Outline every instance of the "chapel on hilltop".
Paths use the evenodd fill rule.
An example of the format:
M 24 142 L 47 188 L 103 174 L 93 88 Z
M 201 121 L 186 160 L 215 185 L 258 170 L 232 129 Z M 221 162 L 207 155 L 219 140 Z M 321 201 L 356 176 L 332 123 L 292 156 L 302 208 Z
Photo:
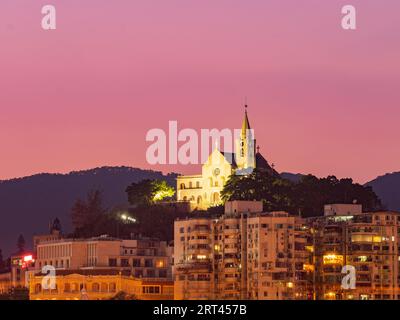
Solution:
M 245 112 L 242 124 L 240 137 L 235 142 L 235 148 L 236 154 L 221 151 L 217 146 L 202 166 L 202 173 L 198 175 L 186 175 L 177 177 L 177 198 L 178 202 L 189 202 L 191 210 L 204 210 L 212 206 L 216 206 L 222 204 L 221 198 L 220 194 L 228 179 L 233 174 L 239 174 L 244 175 L 252 172 L 252 169 L 256 168 L 266 170 L 275 175 L 279 174 L 270 166 L 268 162 L 261 154 L 258 147 L 256 149 L 256 141 L 252 134 L 247 112 L 247 105 L 245 105 Z

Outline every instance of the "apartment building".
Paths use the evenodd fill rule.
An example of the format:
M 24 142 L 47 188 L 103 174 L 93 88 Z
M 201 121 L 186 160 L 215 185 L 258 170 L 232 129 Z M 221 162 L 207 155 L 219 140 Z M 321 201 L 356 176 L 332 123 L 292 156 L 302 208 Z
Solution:
M 302 218 L 291 216 L 285 212 L 263 212 L 261 202 L 253 201 L 234 201 L 225 203 L 225 214 L 218 218 L 194 217 L 175 221 L 174 256 L 174 289 L 175 299 L 306 299 L 312 297 L 310 280 L 312 274 L 304 267 L 310 264 L 310 252 L 306 250 L 308 230 Z
M 212 251 L 213 241 L 213 228 L 214 220 L 207 218 L 192 218 L 190 219 L 175 221 L 174 240 L 174 299 L 180 300 L 184 299 L 203 300 L 214 298 L 213 292 L 214 292 L 213 256 Z
M 285 212 L 271 212 L 271 213 L 254 216 L 247 219 L 247 290 L 249 299 L 275 299 L 280 300 L 307 299 L 311 299 L 311 279 L 310 274 L 305 267 L 310 261 L 310 253 L 306 250 L 308 229 L 304 222 L 304 220 L 298 217 L 292 216 Z
M 155 239 L 144 238 L 129 240 L 124 240 L 107 237 L 98 237 L 100 238 L 82 239 L 63 239 L 48 241 L 40 241 L 37 245 L 37 257 L 35 265 L 38 270 L 47 265 L 53 266 L 57 269 L 72 269 L 77 270 L 81 269 L 112 268 L 129 270 L 134 277 L 139 278 L 171 278 L 171 262 L 172 248 L 168 246 L 166 242 Z
M 325 206 L 325 216 L 307 219 L 312 231 L 315 266 L 315 290 L 317 299 L 362 299 L 389 300 L 400 299 L 399 256 L 400 213 L 386 211 L 363 213 L 360 205 L 343 205 L 338 204 Z M 356 280 L 355 289 L 346 289 L 342 285 L 343 277 L 342 268 L 346 265 L 354 267 Z

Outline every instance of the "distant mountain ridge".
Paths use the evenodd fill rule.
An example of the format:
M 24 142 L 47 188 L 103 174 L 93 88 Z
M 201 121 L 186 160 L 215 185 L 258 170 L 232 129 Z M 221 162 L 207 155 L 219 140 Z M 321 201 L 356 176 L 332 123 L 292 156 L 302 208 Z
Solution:
M 144 170 L 137 168 L 121 166 L 122 167 L 103 167 L 79 171 L 75 171 L 65 174 L 55 174 L 43 173 L 21 178 L 6 180 L 0 180 L 0 247 L 3 251 L 4 258 L 15 250 L 17 238 L 21 232 L 24 236 L 28 247 L 30 247 L 33 233 L 47 233 L 49 222 L 56 217 L 60 218 L 64 231 L 71 232 L 70 209 L 77 198 L 84 198 L 89 190 L 98 189 L 103 191 L 105 208 L 121 204 L 127 204 L 125 189 L 129 184 L 145 179 L 157 179 L 166 180 L 169 184 L 174 185 L 177 174 L 173 173 L 165 175 L 158 171 Z M 388 209 L 400 211 L 400 172 L 394 172 L 376 178 L 366 184 L 372 187 Z M 282 177 L 295 182 L 299 181 L 303 175 L 283 172 Z
M 49 222 L 56 217 L 60 218 L 64 231 L 71 232 L 70 209 L 77 198 L 85 198 L 88 191 L 94 189 L 103 190 L 104 206 L 109 207 L 127 203 L 127 197 L 125 191 L 126 187 L 132 183 L 145 179 L 155 179 L 166 180 L 169 184 L 174 185 L 177 174 L 173 173 L 164 176 L 161 172 L 121 166 L 122 167 L 103 167 L 80 171 L 75 171 L 65 174 L 55 174 L 43 173 L 21 178 L 0 181 L 0 215 L 2 223 L 0 223 L 0 248 L 5 256 L 16 250 L 17 237 L 22 232 L 29 248 L 31 245 L 33 233 L 47 233 Z
M 395 172 L 391 173 L 384 174 L 369 182 L 365 185 L 371 186 L 375 192 L 381 199 L 383 203 L 389 210 L 400 211 L 400 172 Z
M 283 172 L 279 175 L 283 178 L 296 183 L 299 182 L 304 175 L 299 173 L 295 174 L 287 172 Z

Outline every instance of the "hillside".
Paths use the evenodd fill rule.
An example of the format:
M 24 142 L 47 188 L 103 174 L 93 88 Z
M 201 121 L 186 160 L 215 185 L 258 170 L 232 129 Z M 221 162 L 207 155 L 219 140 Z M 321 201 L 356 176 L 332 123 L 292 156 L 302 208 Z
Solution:
M 104 205 L 108 207 L 127 203 L 127 198 L 125 192 L 126 187 L 133 182 L 137 182 L 143 179 L 162 179 L 174 186 L 176 174 L 164 175 L 160 172 L 129 167 L 102 167 L 88 170 L 72 172 L 65 174 L 39 174 L 17 179 L 0 181 L 0 214 L 2 223 L 0 225 L 0 248 L 4 250 L 2 255 L 6 256 L 15 250 L 17 237 L 22 232 L 27 243 L 27 247 L 31 247 L 33 231 L 37 233 L 46 233 L 51 220 L 57 217 L 61 220 L 62 226 L 65 231 L 71 231 L 71 227 L 69 215 L 69 210 L 78 197 L 84 198 L 90 189 L 99 189 L 103 191 Z
M 104 205 L 108 207 L 127 203 L 125 189 L 130 183 L 139 181 L 143 179 L 162 179 L 175 186 L 176 174 L 164 175 L 160 172 L 129 167 L 103 167 L 88 170 L 71 172 L 67 174 L 39 174 L 23 178 L 0 181 L 0 215 L 3 221 L 0 225 L 0 249 L 3 249 L 3 255 L 6 256 L 15 250 L 16 239 L 21 232 L 27 241 L 27 247 L 31 246 L 33 231 L 37 233 L 43 233 L 47 232 L 49 222 L 56 217 L 60 219 L 64 230 L 67 232 L 71 231 L 69 211 L 76 199 L 85 197 L 87 192 L 92 189 L 99 189 L 103 191 Z M 400 211 L 400 171 L 381 176 L 365 184 L 372 187 L 388 209 Z M 281 176 L 295 182 L 301 178 L 302 174 L 295 174 L 284 172 Z
M 380 176 L 373 180 L 367 183 L 366 185 L 371 186 L 375 192 L 381 199 L 383 203 L 388 209 L 393 210 L 400 211 L 400 172 L 393 172 L 395 173 L 390 173 Z

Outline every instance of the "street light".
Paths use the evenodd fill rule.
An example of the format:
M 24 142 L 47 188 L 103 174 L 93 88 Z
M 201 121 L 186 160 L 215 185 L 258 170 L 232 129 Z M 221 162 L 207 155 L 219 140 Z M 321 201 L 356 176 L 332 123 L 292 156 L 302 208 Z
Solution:
M 125 213 L 121 213 L 116 216 L 115 222 L 117 230 L 117 238 L 119 238 L 120 232 L 120 225 L 121 221 L 123 224 L 129 224 L 136 223 L 137 221 L 136 219 L 132 217 Z
M 124 214 L 123 214 L 120 216 L 123 221 L 127 223 L 135 223 L 136 221 L 136 219 L 128 215 Z

